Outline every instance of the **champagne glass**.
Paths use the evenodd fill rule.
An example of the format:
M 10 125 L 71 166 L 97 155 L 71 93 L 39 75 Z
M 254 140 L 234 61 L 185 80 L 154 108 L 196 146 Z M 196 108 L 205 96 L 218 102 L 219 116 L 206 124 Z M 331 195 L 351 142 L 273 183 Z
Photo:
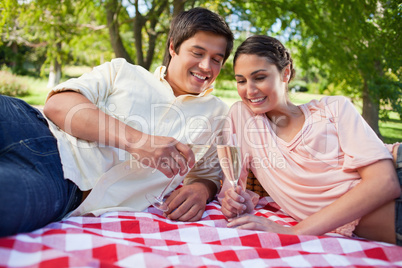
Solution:
M 227 178 L 236 191 L 236 187 L 240 176 L 241 169 L 241 165 L 240 148 L 234 145 L 217 145 L 217 150 L 219 161 L 226 180 Z M 239 213 L 237 210 L 237 217 L 239 217 Z
M 168 207 L 164 205 L 164 198 L 166 194 L 166 192 L 173 182 L 176 176 L 176 175 L 171 178 L 169 182 L 163 190 L 158 196 L 152 195 L 154 194 L 149 193 L 145 196 L 149 203 L 155 207 L 156 208 L 164 212 L 168 211 Z M 198 144 L 187 144 L 187 145 L 193 152 L 195 156 L 195 163 L 197 163 L 204 155 L 208 150 L 210 147 L 210 145 Z

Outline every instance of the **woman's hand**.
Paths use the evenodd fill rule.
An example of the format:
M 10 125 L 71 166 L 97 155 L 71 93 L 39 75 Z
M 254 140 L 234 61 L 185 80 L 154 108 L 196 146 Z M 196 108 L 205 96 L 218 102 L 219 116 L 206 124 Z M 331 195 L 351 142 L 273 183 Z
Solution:
M 235 192 L 234 188 L 229 188 L 225 193 L 225 198 L 221 201 L 222 205 L 221 210 L 224 215 L 229 219 L 245 213 L 250 213 L 253 211 L 254 207 L 251 196 L 238 185 Z
M 292 227 L 286 227 L 282 225 L 275 223 L 275 222 L 263 217 L 252 215 L 246 215 L 244 216 L 230 219 L 227 227 L 240 229 L 264 231 L 269 232 L 283 234 L 295 234 L 295 233 Z

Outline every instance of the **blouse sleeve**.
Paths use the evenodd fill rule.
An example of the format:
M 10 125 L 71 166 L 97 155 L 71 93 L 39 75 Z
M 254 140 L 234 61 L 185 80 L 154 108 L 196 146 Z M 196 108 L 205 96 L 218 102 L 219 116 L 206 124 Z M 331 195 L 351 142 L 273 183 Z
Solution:
M 384 144 L 378 137 L 372 129 L 358 112 L 353 105 L 347 98 L 339 96 L 340 97 L 328 97 L 323 99 L 325 106 L 325 110 L 330 113 L 331 120 L 335 125 L 337 129 L 339 138 L 340 150 L 344 152 L 344 158 L 343 171 L 351 171 L 361 167 L 366 166 L 383 159 L 392 159 L 392 156 Z

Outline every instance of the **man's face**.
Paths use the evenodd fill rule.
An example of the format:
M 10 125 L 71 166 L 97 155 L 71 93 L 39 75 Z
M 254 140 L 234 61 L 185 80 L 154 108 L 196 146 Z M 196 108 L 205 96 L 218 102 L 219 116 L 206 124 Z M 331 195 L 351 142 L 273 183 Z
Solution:
M 166 80 L 168 81 L 172 88 L 176 97 L 185 94 L 192 94 L 196 95 L 202 92 L 214 82 L 220 71 L 222 66 L 227 44 L 225 37 L 208 32 L 200 31 L 193 36 L 182 43 L 178 53 L 175 52 L 171 42 L 169 50 L 171 56 L 171 60 L 167 71 Z

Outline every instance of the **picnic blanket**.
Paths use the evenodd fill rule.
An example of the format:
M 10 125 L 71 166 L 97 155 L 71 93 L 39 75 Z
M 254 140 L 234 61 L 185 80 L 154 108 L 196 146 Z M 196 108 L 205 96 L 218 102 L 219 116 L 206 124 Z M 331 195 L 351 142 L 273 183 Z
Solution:
M 355 238 L 346 238 L 336 234 L 330 234 L 323 236 L 306 236 L 286 235 L 257 231 L 239 230 L 226 227 L 227 221 L 220 211 L 220 205 L 216 200 L 207 205 L 202 220 L 192 223 L 167 220 L 159 211 L 152 207 L 142 212 L 108 212 L 99 217 L 71 217 L 59 222 L 53 223 L 33 232 L 0 239 L 0 267 L 7 267 L 250 267 L 254 268 L 261 267 L 402 267 L 402 248 L 394 245 Z M 289 226 L 297 223 L 283 212 L 269 196 L 260 199 L 254 214 L 268 218 L 278 223 Z

